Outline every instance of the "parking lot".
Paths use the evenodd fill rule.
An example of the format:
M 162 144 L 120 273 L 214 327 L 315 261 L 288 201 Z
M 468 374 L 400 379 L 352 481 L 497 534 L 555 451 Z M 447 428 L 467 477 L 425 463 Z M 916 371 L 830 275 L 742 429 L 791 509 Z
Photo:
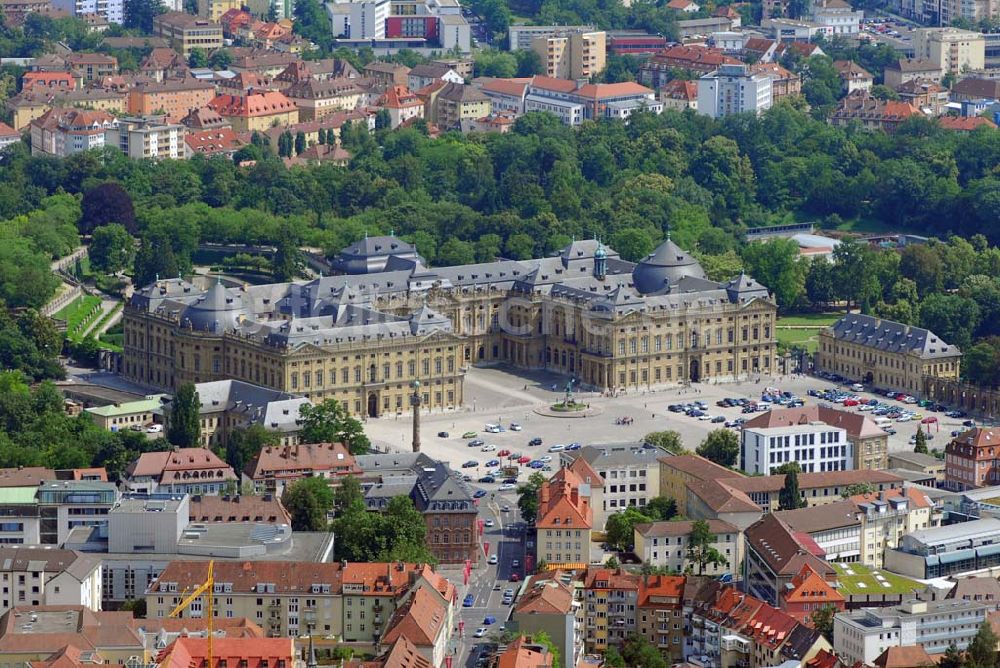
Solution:
M 485 464 L 503 450 L 535 460 L 547 455 L 553 458 L 552 468 L 557 468 L 558 454 L 547 451 L 555 445 L 639 442 L 650 431 L 673 430 L 679 432 L 685 447 L 694 450 L 713 429 L 724 428 L 723 424 L 711 422 L 713 417 L 724 418 L 723 422 L 754 417 L 743 413 L 744 406 L 718 407 L 715 402 L 727 398 L 759 401 L 764 388 L 774 388 L 802 399 L 807 405 L 822 401 L 808 392 L 839 388 L 846 391 L 851 388 L 818 378 L 805 376 L 763 378 L 758 382 L 719 384 L 697 384 L 691 387 L 639 391 L 611 398 L 592 393 L 576 393 L 576 398 L 600 410 L 600 414 L 584 418 L 549 417 L 536 414 L 533 409 L 560 400 L 565 379 L 543 374 L 526 375 L 503 369 L 472 368 L 466 376 L 466 407 L 455 411 L 422 415 L 422 450 L 435 458 L 445 460 L 477 481 L 495 467 Z M 928 425 L 929 448 L 943 449 L 953 430 L 963 429 L 964 418 L 952 417 L 864 391 L 855 393 L 861 401 L 876 399 L 897 412 L 909 411 L 938 418 L 937 424 Z M 410 451 L 410 415 L 369 420 L 364 428 L 374 443 L 400 451 Z M 909 441 L 920 423 L 920 418 L 892 422 L 896 433 L 889 436 L 889 452 L 913 450 Z M 669 405 L 703 401 L 707 420 L 668 411 Z M 472 432 L 487 446 L 497 447 L 483 453 L 482 446 L 468 447 Z M 503 425 L 506 431 L 494 434 L 483 433 L 487 423 Z M 493 492 L 503 481 L 498 477 L 495 483 L 477 486 Z M 509 430 L 511 422 L 520 424 L 521 431 Z M 521 481 L 531 470 L 521 466 Z M 541 445 L 529 446 L 531 439 L 541 439 Z M 859 410 L 860 403 L 845 410 Z M 476 463 L 463 469 L 462 464 Z

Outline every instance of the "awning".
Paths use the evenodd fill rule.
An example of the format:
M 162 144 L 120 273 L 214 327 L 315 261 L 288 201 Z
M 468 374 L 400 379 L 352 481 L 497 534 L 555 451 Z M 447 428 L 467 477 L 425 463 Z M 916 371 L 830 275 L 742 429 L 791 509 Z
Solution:
M 950 552 L 939 555 L 940 563 L 943 564 L 953 563 L 965 560 L 970 560 L 975 558 L 975 552 L 972 550 L 960 550 L 958 551 Z

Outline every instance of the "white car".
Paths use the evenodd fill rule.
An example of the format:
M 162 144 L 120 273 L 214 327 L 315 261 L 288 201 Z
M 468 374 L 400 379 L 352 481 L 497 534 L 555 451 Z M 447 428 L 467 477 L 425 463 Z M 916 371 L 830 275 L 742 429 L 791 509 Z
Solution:
M 497 450 L 497 446 L 490 444 L 486 444 L 488 445 L 485 445 L 481 448 L 481 452 L 492 452 Z
M 559 444 L 558 444 L 551 446 L 548 450 L 548 452 L 553 453 L 562 451 L 565 449 L 565 445 Z
M 153 424 L 146 428 L 146 433 L 163 433 L 163 424 Z
M 540 456 L 539 461 L 545 462 L 549 462 L 552 461 L 552 457 L 549 455 L 545 455 L 541 457 Z
M 487 632 L 487 628 L 485 627 L 481 627 L 477 628 L 474 634 L 473 634 L 475 638 L 481 638 L 485 636 Z
M 499 486 L 498 490 L 501 491 L 508 491 L 516 489 L 516 485 L 509 483 L 504 483 Z
M 900 417 L 896 419 L 896 422 L 907 422 L 913 420 L 913 416 L 905 414 L 900 416 Z
M 700 421 L 708 421 L 713 420 L 714 416 L 707 414 L 698 417 L 699 422 Z
M 522 430 L 522 428 L 520 424 L 516 423 L 511 423 L 508 428 L 512 431 L 518 432 Z
M 488 560 L 488 564 L 492 565 L 496 565 L 498 562 L 498 556 L 494 554 L 490 556 Z
M 495 522 L 491 519 L 487 519 L 484 524 L 485 527 L 490 528 L 494 527 Z

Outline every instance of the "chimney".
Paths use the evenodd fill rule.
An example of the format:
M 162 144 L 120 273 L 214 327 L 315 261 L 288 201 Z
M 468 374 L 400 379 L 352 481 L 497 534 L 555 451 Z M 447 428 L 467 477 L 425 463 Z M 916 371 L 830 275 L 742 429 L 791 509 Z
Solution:
M 573 505 L 577 507 L 579 506 L 579 491 L 577 486 L 571 486 L 570 491 L 570 498 Z
M 549 483 L 544 483 L 540 490 L 540 504 L 543 508 L 548 506 L 549 500 Z

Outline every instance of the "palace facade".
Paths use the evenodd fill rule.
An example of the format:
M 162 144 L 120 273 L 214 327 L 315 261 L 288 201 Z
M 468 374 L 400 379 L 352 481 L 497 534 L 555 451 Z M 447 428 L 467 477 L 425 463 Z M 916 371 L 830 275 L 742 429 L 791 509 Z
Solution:
M 331 264 L 342 273 L 305 282 L 227 287 L 218 281 L 204 289 L 180 278 L 159 280 L 134 294 L 124 313 L 123 375 L 133 381 L 170 391 L 185 382 L 203 382 L 232 378 L 320 400 L 336 398 L 354 413 L 375 416 L 408 410 L 412 381 L 420 380 L 423 405 L 435 409 L 462 405 L 464 372 L 472 364 L 506 363 L 523 369 L 547 369 L 577 378 L 580 383 L 602 389 L 633 390 L 678 383 L 734 380 L 775 370 L 775 305 L 766 288 L 744 274 L 724 283 L 708 280 L 698 262 L 668 239 L 639 264 L 623 261 L 616 252 L 593 240 L 574 242 L 552 257 L 522 261 L 503 261 L 429 269 L 412 246 L 392 236 L 368 238 L 343 250 Z

